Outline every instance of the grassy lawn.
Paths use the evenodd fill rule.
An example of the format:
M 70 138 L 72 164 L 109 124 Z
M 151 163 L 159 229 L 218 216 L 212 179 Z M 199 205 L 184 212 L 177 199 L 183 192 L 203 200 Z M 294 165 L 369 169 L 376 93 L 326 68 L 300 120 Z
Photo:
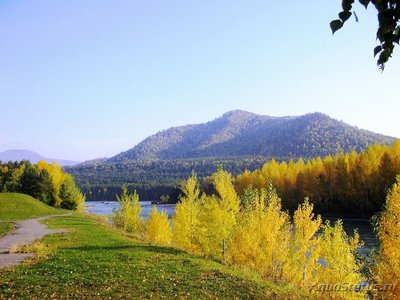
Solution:
M 6 222 L 0 222 L 0 237 L 4 236 L 6 234 L 13 229 L 14 229 L 14 227 L 12 223 Z
M 55 214 L 60 214 L 68 212 L 68 211 L 60 209 L 56 209 L 45 204 L 35 199 L 28 195 L 16 193 L 0 193 L 0 221 L 8 221 L 21 220 L 25 219 L 38 217 L 46 215 Z
M 26 263 L 13 269 L 0 269 L 0 298 L 33 299 L 64 298 L 117 299 L 239 299 L 276 299 L 276 292 L 280 295 L 278 299 L 289 298 L 290 291 L 269 284 L 248 273 L 233 270 L 216 262 L 204 259 L 170 248 L 156 247 L 137 241 L 106 225 L 101 224 L 82 215 L 76 214 L 72 216 L 59 217 L 44 221 L 52 228 L 67 228 L 72 231 L 66 234 L 49 236 L 41 241 L 50 249 L 48 257 Z

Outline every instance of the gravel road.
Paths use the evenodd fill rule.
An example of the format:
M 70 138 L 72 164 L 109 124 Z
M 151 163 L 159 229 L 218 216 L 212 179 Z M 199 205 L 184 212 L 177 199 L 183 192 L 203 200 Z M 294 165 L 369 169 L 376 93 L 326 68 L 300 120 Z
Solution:
M 67 216 L 68 214 L 62 215 L 53 215 L 32 219 L 25 220 L 13 222 L 16 229 L 12 231 L 0 239 L 0 268 L 2 268 L 14 266 L 20 263 L 27 258 L 35 256 L 33 253 L 9 253 L 12 248 L 33 243 L 36 240 L 43 238 L 45 235 L 59 233 L 64 233 L 68 231 L 65 229 L 50 229 L 44 224 L 40 223 L 40 221 L 53 217 L 62 216 Z

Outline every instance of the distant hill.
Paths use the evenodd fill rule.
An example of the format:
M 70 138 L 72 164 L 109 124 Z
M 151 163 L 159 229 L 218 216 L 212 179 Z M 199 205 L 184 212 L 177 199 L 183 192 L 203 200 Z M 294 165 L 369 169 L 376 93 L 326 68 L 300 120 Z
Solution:
M 91 166 L 100 165 L 107 162 L 108 160 L 108 158 L 106 157 L 101 157 L 103 158 L 98 158 L 90 160 L 85 161 L 79 164 L 80 167 Z
M 302 157 L 306 159 L 317 156 L 324 156 L 342 151 L 361 150 L 372 144 L 391 144 L 394 138 L 359 129 L 320 113 L 315 113 L 293 117 L 269 117 L 242 111 L 231 111 L 212 121 L 203 124 L 174 127 L 160 132 L 147 138 L 136 146 L 109 159 L 101 159 L 90 161 L 64 169 L 75 177 L 78 184 L 89 200 L 113 200 L 124 183 L 131 189 L 136 189 L 143 199 L 156 200 L 163 194 L 169 194 L 174 200 L 179 193 L 178 184 L 194 170 L 201 179 L 212 174 L 220 166 L 236 175 L 247 169 L 252 170 L 260 167 L 270 159 L 285 160 Z
M 238 110 L 227 113 L 212 121 L 200 124 L 175 127 L 157 133 L 147 138 L 130 150 L 121 153 L 109 159 L 108 162 L 113 162 L 180 159 L 219 157 L 243 157 L 260 156 L 270 158 L 274 157 L 281 158 L 308 158 L 318 156 L 324 156 L 342 151 L 347 152 L 354 150 L 359 151 L 371 144 L 389 144 L 393 142 L 394 138 L 375 133 L 352 126 L 321 113 L 313 113 L 300 116 L 279 117 L 264 116 Z
M 36 163 L 41 160 L 45 160 L 49 163 L 56 162 L 60 165 L 63 166 L 70 166 L 78 164 L 80 162 L 75 161 L 47 158 L 35 152 L 28 150 L 19 150 L 13 149 L 15 150 L 10 150 L 3 152 L 0 153 L 0 161 L 6 162 L 11 161 L 15 161 L 28 160 L 32 163 Z

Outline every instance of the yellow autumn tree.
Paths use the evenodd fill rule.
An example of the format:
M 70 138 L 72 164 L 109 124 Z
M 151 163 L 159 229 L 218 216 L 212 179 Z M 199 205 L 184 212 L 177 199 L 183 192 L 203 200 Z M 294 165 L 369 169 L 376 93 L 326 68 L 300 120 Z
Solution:
M 45 161 L 42 160 L 37 163 L 37 169 L 40 171 L 44 170 L 47 171 L 50 176 L 52 183 L 52 201 L 53 201 L 52 205 L 58 207 L 60 207 L 63 200 L 60 196 L 60 192 L 61 186 L 65 178 L 66 174 L 64 173 L 63 173 L 62 169 L 57 163 L 49 164 Z
M 366 280 L 361 273 L 362 264 L 357 259 L 356 250 L 362 245 L 359 239 L 359 234 L 355 231 L 353 236 L 348 236 L 344 230 L 342 221 L 338 220 L 332 227 L 328 221 L 322 226 L 322 231 L 320 243 L 320 262 L 321 266 L 315 274 L 315 286 L 311 289 L 311 293 L 319 298 L 328 299 L 365 299 L 366 295 L 365 289 L 360 289 L 361 284 Z
M 236 192 L 235 188 L 233 184 L 233 176 L 229 172 L 225 171 L 221 168 L 212 175 L 213 184 L 216 191 L 218 195 L 220 200 L 220 205 L 224 211 L 231 213 L 232 220 L 240 209 L 240 199 Z
M 128 232 L 132 233 L 139 237 L 142 235 L 143 226 L 143 222 L 140 216 L 142 209 L 139 202 L 139 197 L 135 190 L 133 194 L 129 193 L 127 187 L 123 185 L 121 196 L 116 196 L 121 208 L 117 210 L 113 210 L 110 216 L 111 221 L 116 227 L 121 228 Z
M 244 211 L 240 213 L 236 227 L 229 245 L 227 255 L 230 263 L 249 268 L 255 270 L 265 278 L 269 278 L 275 280 L 281 280 L 283 272 L 283 267 L 287 258 L 288 245 L 290 234 L 290 228 L 289 215 L 281 210 L 281 201 L 270 184 L 268 188 L 259 190 L 251 188 L 245 191 L 246 198 Z
M 172 237 L 172 233 L 169 219 L 167 213 L 164 211 L 158 211 L 156 206 L 153 206 L 150 212 L 149 217 L 146 223 L 145 228 L 145 240 L 156 245 L 162 245 L 166 246 L 171 244 Z
M 225 260 L 226 248 L 237 221 L 237 215 L 240 209 L 240 200 L 236 193 L 232 182 L 233 178 L 231 174 L 221 169 L 212 175 L 214 187 L 218 195 L 204 196 L 200 199 L 201 207 L 199 214 L 199 223 L 197 237 L 201 252 L 206 255 L 219 259 Z
M 181 190 L 183 194 L 179 199 L 179 203 L 175 206 L 175 213 L 172 219 L 173 242 L 176 247 L 191 252 L 198 252 L 199 248 L 196 236 L 196 231 L 199 224 L 199 213 L 200 209 L 199 204 L 199 199 L 200 191 L 196 175 L 193 173 L 189 179 L 181 183 Z
M 400 178 L 398 175 L 397 181 L 388 193 L 386 201 L 385 207 L 379 218 L 377 226 L 378 237 L 380 242 L 380 247 L 376 259 L 376 265 L 372 268 L 373 278 L 374 282 L 379 285 L 379 289 L 375 292 L 378 299 L 399 299 L 400 295 Z
M 314 217 L 313 210 L 313 205 L 309 203 L 307 197 L 303 204 L 299 205 L 294 214 L 293 221 L 294 225 L 293 232 L 291 237 L 287 260 L 284 269 L 284 276 L 285 280 L 307 291 L 316 284 L 316 273 L 320 266 L 318 261 L 320 254 L 320 247 L 319 243 L 320 239 L 317 237 L 317 233 L 321 227 L 322 220 L 320 216 Z

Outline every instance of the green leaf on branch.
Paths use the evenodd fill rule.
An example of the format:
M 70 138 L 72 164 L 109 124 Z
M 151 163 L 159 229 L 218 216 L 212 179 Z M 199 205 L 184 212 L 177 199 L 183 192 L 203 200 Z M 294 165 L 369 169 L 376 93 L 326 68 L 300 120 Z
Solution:
M 400 27 L 398 26 L 397 26 L 393 34 L 394 36 L 393 42 L 399 44 L 400 42 Z
M 352 5 L 354 2 L 354 0 L 343 0 L 342 3 L 343 12 L 344 11 L 350 11 L 352 9 Z
M 340 20 L 334 20 L 330 22 L 330 27 L 332 31 L 332 35 L 333 34 L 338 30 L 343 27 L 343 22 Z
M 376 57 L 376 55 L 382 51 L 382 47 L 380 45 L 374 48 L 374 57 Z
M 352 13 L 348 11 L 343 11 L 339 13 L 339 17 L 340 19 L 343 23 L 347 21 L 352 15 Z
M 370 2 L 370 0 L 359 0 L 360 4 L 361 4 L 367 9 L 368 6 Z

